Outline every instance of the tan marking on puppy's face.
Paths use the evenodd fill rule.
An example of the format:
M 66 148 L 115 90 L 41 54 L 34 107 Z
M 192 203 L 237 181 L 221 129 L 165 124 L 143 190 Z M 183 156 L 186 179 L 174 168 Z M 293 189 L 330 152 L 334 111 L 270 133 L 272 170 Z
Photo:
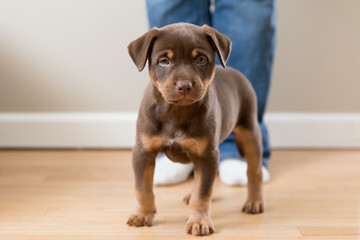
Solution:
M 210 73 L 210 77 L 205 79 L 202 83 L 204 91 L 203 89 L 203 96 L 202 94 L 201 98 L 204 97 L 205 93 L 206 95 L 207 89 L 209 85 L 212 81 L 214 79 L 215 73 L 215 65 L 214 65 L 211 70 Z
M 152 82 L 155 87 L 159 90 L 162 95 L 164 91 L 164 89 L 166 86 L 166 84 L 162 82 L 157 81 L 154 75 L 153 69 L 151 68 L 149 68 L 149 75 Z
M 195 49 L 193 49 L 191 53 L 191 56 L 194 58 L 196 58 L 198 55 L 199 54 L 197 50 Z
M 154 77 L 153 69 L 151 68 L 149 68 L 149 75 L 151 80 L 155 87 L 159 88 L 160 86 L 159 87 L 159 82 L 156 81 Z
M 150 78 L 153 84 L 159 91 L 163 98 L 166 99 L 166 94 L 168 86 L 166 84 L 168 83 L 164 83 L 156 80 L 154 76 L 154 74 L 152 68 L 149 68 L 149 72 Z
M 172 57 L 173 59 L 174 53 L 172 50 L 168 50 L 167 55 L 167 56 L 171 61 Z

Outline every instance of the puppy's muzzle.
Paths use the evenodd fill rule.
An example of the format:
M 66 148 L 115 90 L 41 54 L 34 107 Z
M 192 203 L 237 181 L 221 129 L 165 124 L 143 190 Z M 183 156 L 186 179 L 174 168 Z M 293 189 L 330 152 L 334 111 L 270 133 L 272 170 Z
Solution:
M 187 80 L 180 80 L 178 81 L 177 81 L 175 86 L 176 92 L 177 94 L 182 95 L 185 97 L 191 93 L 193 85 L 191 81 Z

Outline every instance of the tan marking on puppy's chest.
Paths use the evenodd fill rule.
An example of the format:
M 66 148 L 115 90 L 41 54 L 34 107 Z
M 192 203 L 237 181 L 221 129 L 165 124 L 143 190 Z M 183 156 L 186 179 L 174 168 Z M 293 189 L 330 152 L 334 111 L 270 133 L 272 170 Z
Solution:
M 176 141 L 176 142 L 187 149 L 189 149 L 191 152 L 196 154 L 197 155 L 202 155 L 204 152 L 207 146 L 208 141 L 207 140 L 206 138 L 181 138 Z
M 144 149 L 150 151 L 155 151 L 159 149 L 163 146 L 166 145 L 167 141 L 163 136 L 159 135 L 154 136 L 150 136 L 145 134 L 141 134 L 141 141 Z
M 145 150 L 150 151 L 158 151 L 162 149 L 160 148 L 166 147 L 170 147 L 171 149 L 171 146 L 177 144 L 184 148 L 186 150 L 197 155 L 202 155 L 206 149 L 208 142 L 209 141 L 205 138 L 192 138 L 186 137 L 183 135 L 178 136 L 173 138 L 169 138 L 162 135 L 160 135 L 150 136 L 145 134 L 141 134 L 141 141 L 143 146 Z

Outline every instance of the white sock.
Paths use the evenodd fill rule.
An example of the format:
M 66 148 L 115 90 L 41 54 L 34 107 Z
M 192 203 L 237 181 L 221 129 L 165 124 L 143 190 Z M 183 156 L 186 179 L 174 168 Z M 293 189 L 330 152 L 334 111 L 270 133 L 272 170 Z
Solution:
M 247 165 L 246 161 L 244 161 L 237 159 L 226 159 L 221 162 L 219 168 L 219 176 L 222 182 L 227 185 L 234 186 L 238 185 L 242 186 L 246 186 L 248 181 L 247 174 Z M 270 179 L 270 175 L 268 170 L 266 167 L 262 166 L 263 183 L 264 182 L 268 182 Z
M 191 173 L 193 170 L 193 165 L 192 163 L 186 164 L 177 163 L 173 162 L 169 159 L 168 159 L 166 155 L 157 158 L 156 161 L 155 169 L 154 174 L 154 180 L 153 184 L 156 185 L 168 185 L 180 183 L 186 181 L 189 177 Z

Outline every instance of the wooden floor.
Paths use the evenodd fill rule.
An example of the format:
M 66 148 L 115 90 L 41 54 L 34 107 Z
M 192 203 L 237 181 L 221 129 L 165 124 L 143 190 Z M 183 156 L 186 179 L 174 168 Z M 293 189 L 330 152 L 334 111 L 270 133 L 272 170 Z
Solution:
M 156 240 L 167 239 L 193 239 L 198 238 L 185 234 L 185 220 L 187 216 L 187 207 L 180 201 L 191 188 L 192 180 L 176 186 L 155 188 L 158 213 L 153 227 L 132 228 L 125 225 L 128 215 L 132 213 L 135 207 L 130 151 L 0 151 L 0 240 L 24 239 L 29 240 L 60 239 L 65 240 L 74 239 L 95 240 L 121 239 Z M 246 196 L 246 188 L 224 186 L 217 179 L 213 195 L 212 218 L 217 230 L 215 234 L 200 239 L 282 239 L 286 240 L 297 239 L 360 239 L 360 151 L 274 151 L 270 165 L 271 181 L 265 185 L 266 210 L 262 215 L 248 215 L 241 212 L 241 208 Z

